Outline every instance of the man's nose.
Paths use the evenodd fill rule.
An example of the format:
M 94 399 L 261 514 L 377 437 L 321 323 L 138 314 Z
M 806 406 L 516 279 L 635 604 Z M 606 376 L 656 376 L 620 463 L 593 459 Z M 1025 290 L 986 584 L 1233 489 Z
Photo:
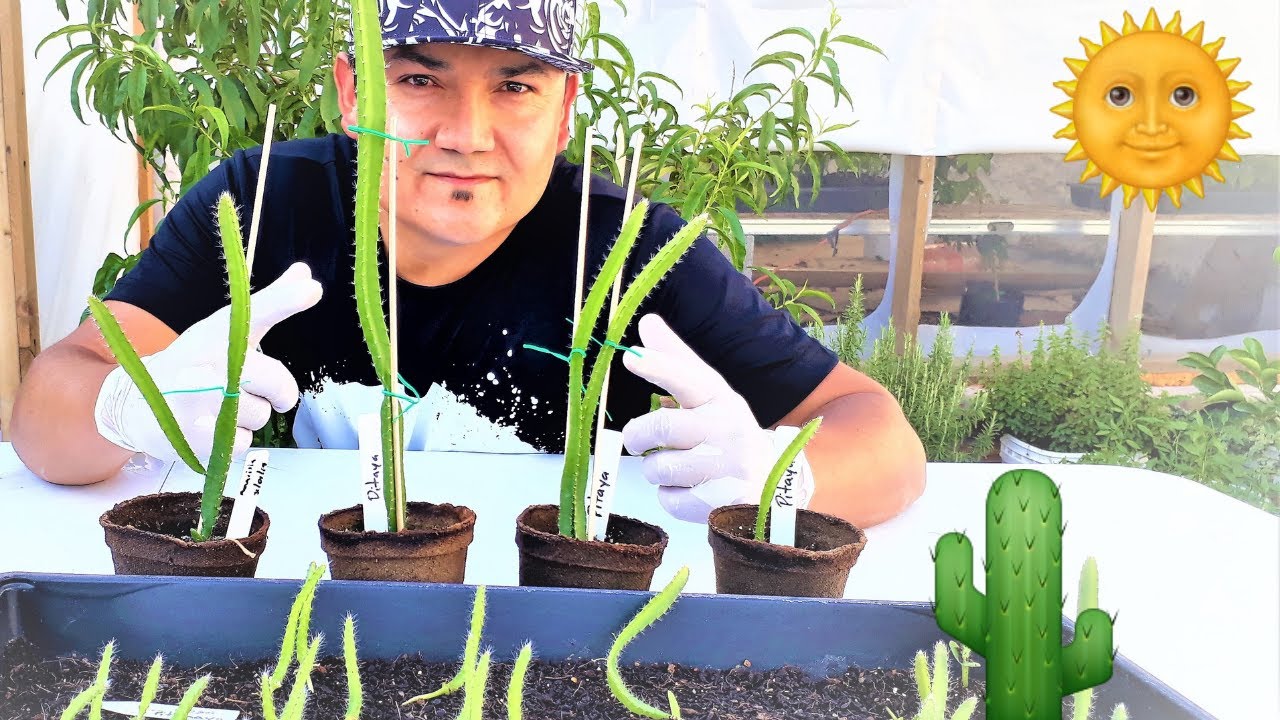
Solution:
M 482 93 L 461 93 L 448 107 L 441 121 L 434 144 L 439 148 L 465 154 L 492 150 L 494 145 L 491 109 L 487 100 Z

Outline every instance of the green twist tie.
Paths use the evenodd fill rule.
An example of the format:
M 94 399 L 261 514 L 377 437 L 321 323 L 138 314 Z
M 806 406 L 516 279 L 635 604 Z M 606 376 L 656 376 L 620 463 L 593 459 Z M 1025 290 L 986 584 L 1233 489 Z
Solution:
M 633 348 L 625 346 L 610 340 L 602 342 L 591 336 L 589 341 L 594 342 L 602 347 L 606 346 L 632 353 L 638 357 L 643 357 L 642 354 Z M 573 320 L 569 318 L 565 318 L 572 326 Z
M 418 392 L 401 374 L 397 373 L 398 380 L 412 393 L 412 397 L 393 392 L 384 387 L 382 391 L 384 396 L 393 397 L 407 402 L 408 406 L 403 409 L 392 421 L 397 421 L 419 403 L 422 399 Z
M 410 139 L 395 136 L 385 132 L 370 128 L 366 128 L 356 125 L 351 125 L 347 128 L 353 132 L 369 134 L 381 137 L 392 141 L 401 143 L 404 147 L 406 157 L 409 157 L 410 153 L 409 145 L 425 145 L 430 144 L 430 141 L 425 139 Z
M 567 363 L 570 361 L 571 355 L 580 354 L 585 360 L 586 354 L 585 349 L 581 348 L 573 348 L 568 355 L 561 354 L 540 346 L 525 343 L 522 347 L 551 355 Z
M 181 389 L 171 390 L 162 392 L 161 395 L 177 394 L 196 393 L 218 391 L 222 392 L 224 397 L 231 398 L 239 397 L 240 392 L 228 393 L 223 386 L 213 386 L 205 388 Z

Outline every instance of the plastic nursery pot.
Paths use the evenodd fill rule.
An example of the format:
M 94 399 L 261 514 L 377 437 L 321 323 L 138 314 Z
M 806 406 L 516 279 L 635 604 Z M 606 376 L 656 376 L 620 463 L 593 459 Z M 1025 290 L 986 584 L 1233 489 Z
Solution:
M 866 544 L 865 532 L 846 521 L 827 514 L 801 509 L 796 522 L 797 547 L 792 547 L 757 541 L 754 536 L 758 505 L 727 505 L 711 512 L 708 519 L 708 536 L 713 555 L 717 593 L 749 595 L 835 598 L 843 596 L 849 573 Z
M 106 543 L 111 552 L 116 575 L 206 576 L 217 577 L 254 577 L 262 553 L 265 549 L 270 522 L 269 516 L 260 508 L 256 508 L 249 537 L 234 540 L 220 539 L 225 534 L 234 502 L 234 498 L 223 498 L 211 541 L 193 542 L 189 537 L 200 516 L 200 492 L 150 494 L 120 502 L 100 516 L 99 521 L 104 530 Z
M 611 515 L 605 541 L 582 540 L 561 536 L 558 531 L 558 505 L 534 505 L 525 509 L 517 519 L 516 543 L 519 549 L 519 580 L 521 586 L 553 587 L 590 589 L 649 590 L 656 569 L 660 564 L 668 542 L 668 534 L 661 527 L 623 516 Z
M 400 532 L 365 531 L 363 527 L 363 506 L 359 505 L 333 511 L 322 516 L 318 522 L 322 548 L 329 557 L 331 578 L 341 580 L 369 580 L 444 583 L 463 583 L 468 549 L 473 540 L 476 514 L 468 507 L 424 502 L 408 502 L 406 508 L 406 529 Z

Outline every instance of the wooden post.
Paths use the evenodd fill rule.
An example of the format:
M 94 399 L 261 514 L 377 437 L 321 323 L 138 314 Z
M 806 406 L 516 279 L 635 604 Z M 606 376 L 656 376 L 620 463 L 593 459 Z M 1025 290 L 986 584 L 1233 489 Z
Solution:
M 895 156 L 892 161 L 903 165 L 903 177 L 900 199 L 900 212 L 896 226 L 897 242 L 894 266 L 893 289 L 890 308 L 896 335 L 896 351 L 903 352 L 907 336 L 914 339 L 919 325 L 924 249 L 932 207 L 933 180 L 937 158 L 930 156 Z
M 1120 215 L 1117 237 L 1117 251 L 1108 319 L 1109 334 L 1108 345 L 1113 349 L 1120 349 L 1131 333 L 1139 331 L 1148 276 L 1154 231 L 1155 212 L 1148 208 L 1143 197 L 1137 196 L 1130 207 L 1123 209 Z M 1111 201 L 1115 203 L 1123 202 L 1116 192 Z
M 26 122 L 23 50 L 19 0 L 0 0 L 0 143 L 4 151 L 0 156 L 0 433 L 7 429 L 18 384 L 39 350 L 39 328 L 29 170 L 29 155 Z
M 155 173 L 148 163 L 146 157 L 140 153 L 137 162 L 137 195 L 139 204 L 152 199 L 156 183 Z M 155 206 L 151 206 L 139 217 L 137 225 L 139 233 L 139 250 L 146 249 L 154 233 L 155 223 Z M 132 30 L 135 37 L 140 37 L 144 31 L 138 12 L 139 5 L 134 4 L 133 9 Z M 137 144 L 142 145 L 140 138 Z

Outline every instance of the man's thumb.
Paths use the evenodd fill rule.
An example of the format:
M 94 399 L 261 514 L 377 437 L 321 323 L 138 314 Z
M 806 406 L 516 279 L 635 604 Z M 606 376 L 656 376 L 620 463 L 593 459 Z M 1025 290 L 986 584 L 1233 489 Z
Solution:
M 322 289 L 318 281 L 313 279 L 309 268 L 305 263 L 299 262 L 289 267 L 281 276 L 268 286 L 254 293 L 251 300 L 250 343 L 257 344 L 272 327 L 295 314 L 313 306 L 321 299 Z

